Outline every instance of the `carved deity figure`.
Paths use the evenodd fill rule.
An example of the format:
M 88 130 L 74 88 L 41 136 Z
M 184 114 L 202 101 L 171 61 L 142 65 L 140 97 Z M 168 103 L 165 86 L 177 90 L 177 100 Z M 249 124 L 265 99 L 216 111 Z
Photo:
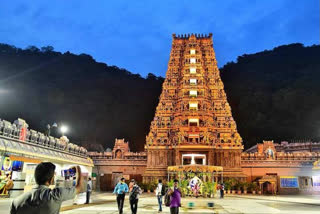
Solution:
M 273 150 L 269 147 L 266 151 L 266 157 L 269 159 L 273 159 L 274 158 L 274 154 Z
M 117 150 L 116 153 L 115 157 L 116 155 L 116 159 L 121 159 L 122 158 L 122 154 L 121 150 Z

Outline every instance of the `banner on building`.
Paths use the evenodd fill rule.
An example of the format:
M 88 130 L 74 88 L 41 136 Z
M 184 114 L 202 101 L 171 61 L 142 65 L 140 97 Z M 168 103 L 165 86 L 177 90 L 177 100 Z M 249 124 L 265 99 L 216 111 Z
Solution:
M 283 188 L 299 188 L 299 186 L 298 177 L 292 176 L 280 176 L 280 187 Z
M 318 191 L 320 191 L 320 176 L 312 176 L 313 188 Z

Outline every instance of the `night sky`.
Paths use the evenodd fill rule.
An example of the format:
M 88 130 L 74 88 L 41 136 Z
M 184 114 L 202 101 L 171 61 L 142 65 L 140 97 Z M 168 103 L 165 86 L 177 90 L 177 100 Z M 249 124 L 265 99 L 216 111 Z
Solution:
M 256 0 L 218 1 L 214 0 L 206 1 L 154 1 L 150 0 L 144 1 L 99 1 L 62 0 L 46 1 L 42 0 L 36 1 L 14 0 L 16 1 L 2 1 L 0 8 L 0 43 L 6 43 L 24 48 L 30 45 L 43 46 L 51 45 L 58 51 L 64 52 L 69 51 L 77 54 L 84 53 L 90 54 L 98 61 L 124 68 L 134 73 L 138 73 L 144 76 L 149 72 L 164 76 L 167 66 L 173 33 L 213 33 L 214 46 L 219 67 L 230 61 L 235 61 L 237 56 L 244 54 L 259 52 L 280 45 L 299 42 L 306 45 L 319 44 L 319 0 Z

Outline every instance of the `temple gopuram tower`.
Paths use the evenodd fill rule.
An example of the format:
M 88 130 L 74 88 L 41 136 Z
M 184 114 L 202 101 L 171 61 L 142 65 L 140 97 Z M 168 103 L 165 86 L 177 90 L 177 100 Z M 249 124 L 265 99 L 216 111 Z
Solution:
M 241 169 L 241 153 L 243 149 L 242 140 L 237 130 L 236 124 L 232 116 L 231 109 L 226 96 L 223 83 L 221 79 L 213 47 L 212 34 L 207 35 L 196 34 L 186 35 L 179 35 L 173 34 L 172 46 L 168 68 L 154 119 L 151 123 L 150 131 L 146 138 L 145 148 L 147 152 L 147 167 L 143 177 L 144 181 L 149 181 L 161 178 L 166 179 L 168 166 L 193 164 L 206 165 L 222 166 L 224 178 L 228 178 L 232 177 L 240 179 L 245 177 Z

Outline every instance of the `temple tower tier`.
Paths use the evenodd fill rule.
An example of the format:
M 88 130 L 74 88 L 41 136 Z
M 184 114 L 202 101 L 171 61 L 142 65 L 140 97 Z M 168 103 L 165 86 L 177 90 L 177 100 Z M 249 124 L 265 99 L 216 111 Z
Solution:
M 150 131 L 146 137 L 146 141 L 145 148 L 147 152 L 147 167 L 143 176 L 145 181 L 155 180 L 161 178 L 166 178 L 168 166 L 177 165 L 197 164 L 208 165 L 223 166 L 225 177 L 243 178 L 245 177 L 241 170 L 241 153 L 243 149 L 242 140 L 237 130 L 226 95 L 218 67 L 213 46 L 212 33 L 208 35 L 193 34 L 183 35 L 173 35 L 172 47 L 165 80 L 163 84 L 162 91 L 153 121 L 151 122 Z

